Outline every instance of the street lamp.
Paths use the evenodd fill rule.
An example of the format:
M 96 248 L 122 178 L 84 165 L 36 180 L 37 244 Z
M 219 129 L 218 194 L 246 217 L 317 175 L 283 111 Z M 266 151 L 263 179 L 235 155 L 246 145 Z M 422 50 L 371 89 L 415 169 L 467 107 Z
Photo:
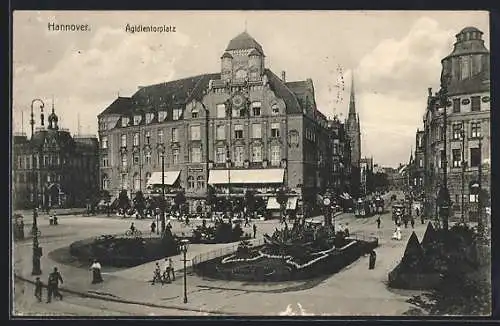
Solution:
M 42 255 L 42 249 L 39 245 L 38 237 L 40 236 L 40 231 L 38 230 L 37 221 L 38 214 L 37 210 L 38 204 L 37 177 L 35 166 L 35 148 L 32 148 L 32 155 L 33 197 L 33 222 L 32 229 L 33 243 L 32 247 L 33 251 L 32 256 L 32 275 L 42 275 L 40 259 Z M 30 122 L 31 126 L 32 140 L 34 135 L 34 126 L 35 122 L 34 117 L 34 104 L 38 101 L 40 105 L 39 107 L 41 111 L 41 120 L 43 126 L 43 114 L 44 102 L 40 99 L 32 99 L 31 108 L 31 118 Z
M 187 300 L 187 276 L 186 261 L 187 263 L 186 255 L 189 245 L 189 240 L 187 239 L 182 239 L 180 243 L 180 250 L 183 254 L 184 272 L 184 298 L 183 302 L 185 303 L 189 302 Z
M 226 164 L 228 180 L 228 181 L 227 202 L 229 214 L 230 214 L 229 218 L 231 219 L 232 215 L 232 205 L 230 196 L 231 188 L 231 173 L 230 175 L 231 167 L 230 148 L 228 144 L 226 151 Z
M 162 233 L 164 232 L 166 227 L 165 222 L 165 211 L 166 207 L 165 196 L 165 182 L 164 184 L 165 173 L 164 169 L 165 163 L 164 165 L 165 153 L 163 148 L 161 154 L 162 174 L 162 196 L 161 221 L 161 225 Z
M 441 88 L 438 93 L 439 106 L 443 109 L 443 141 L 444 147 L 442 160 L 443 176 L 443 181 L 441 186 L 439 190 L 437 201 L 439 206 L 439 214 L 443 222 L 443 226 L 444 230 L 448 230 L 448 224 L 450 204 L 450 196 L 449 191 L 447 185 L 447 165 L 448 161 L 447 156 L 447 111 L 448 101 L 447 88 L 450 75 L 442 75 Z
M 479 153 L 480 159 L 479 157 L 478 176 L 479 181 L 478 183 L 479 187 L 478 196 L 478 212 L 479 210 L 478 219 L 478 230 L 481 236 L 483 235 L 484 230 L 482 216 L 482 137 L 480 137 L 479 140 Z
M 462 155 L 461 164 L 461 223 L 465 223 L 465 208 L 464 204 L 465 182 L 465 169 L 466 165 L 465 156 L 465 133 L 463 129 L 460 132 L 460 136 L 462 143 L 462 150 L 461 157 Z

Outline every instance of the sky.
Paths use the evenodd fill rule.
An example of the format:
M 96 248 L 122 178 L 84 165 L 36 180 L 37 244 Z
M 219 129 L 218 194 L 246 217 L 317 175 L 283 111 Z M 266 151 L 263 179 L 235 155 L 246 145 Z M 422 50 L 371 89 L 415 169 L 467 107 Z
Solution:
M 131 96 L 139 87 L 201 74 L 220 72 L 220 58 L 230 40 L 246 29 L 263 47 L 266 57 L 266 66 L 279 76 L 286 70 L 286 81 L 313 79 L 316 103 L 319 110 L 329 117 L 337 116 L 343 120 L 347 114 L 352 75 L 355 82 L 356 106 L 361 122 L 362 156 L 373 157 L 375 164 L 395 167 L 402 162 L 407 162 L 415 142 L 415 131 L 421 126 L 427 99 L 427 87 L 438 89 L 441 70 L 440 60 L 452 51 L 456 33 L 466 26 L 475 26 L 484 32 L 483 38 L 489 50 L 489 14 L 483 11 L 235 11 L 93 11 L 80 12 L 60 11 L 15 11 L 13 23 L 13 84 L 12 115 L 14 132 L 29 132 L 29 116 L 32 99 L 39 98 L 45 102 L 45 110 L 49 112 L 53 102 L 61 126 L 74 133 L 97 134 L 97 116 L 118 96 Z M 163 33 L 131 33 L 126 30 L 127 24 L 163 25 L 175 27 L 175 32 Z M 68 32 L 48 30 L 49 23 L 62 24 L 88 24 L 88 31 Z

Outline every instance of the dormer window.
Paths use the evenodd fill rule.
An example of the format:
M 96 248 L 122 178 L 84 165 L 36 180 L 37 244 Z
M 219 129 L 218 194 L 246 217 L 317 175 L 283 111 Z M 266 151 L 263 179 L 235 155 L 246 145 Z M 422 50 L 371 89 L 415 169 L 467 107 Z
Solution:
M 129 123 L 129 118 L 127 117 L 122 117 L 121 123 L 122 127 L 127 127 Z
M 146 123 L 149 124 L 153 121 L 154 117 L 154 113 L 147 113 L 146 116 Z
M 195 109 L 192 109 L 191 113 L 191 117 L 194 119 L 199 117 L 199 112 L 197 108 L 193 108 Z
M 173 120 L 179 120 L 181 116 L 182 112 L 182 109 L 176 108 L 178 109 L 173 109 Z
M 135 115 L 133 118 L 134 125 L 139 125 L 142 119 L 143 118 L 139 115 Z
M 163 122 L 166 118 L 167 116 L 167 112 L 165 111 L 159 111 L 158 114 L 158 120 L 159 122 Z
M 260 116 L 261 114 L 261 102 L 253 102 L 252 105 L 252 115 L 255 116 Z
M 275 115 L 279 115 L 280 112 L 279 107 L 277 104 L 274 104 L 272 107 L 272 114 Z

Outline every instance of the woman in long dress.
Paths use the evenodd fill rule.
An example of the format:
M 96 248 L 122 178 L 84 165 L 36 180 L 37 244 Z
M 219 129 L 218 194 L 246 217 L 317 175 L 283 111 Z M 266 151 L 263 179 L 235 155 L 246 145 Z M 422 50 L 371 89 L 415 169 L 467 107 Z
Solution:
M 93 263 L 90 268 L 92 271 L 93 278 L 92 279 L 92 284 L 95 284 L 103 282 L 101 271 L 101 267 L 100 263 L 96 260 L 94 259 Z

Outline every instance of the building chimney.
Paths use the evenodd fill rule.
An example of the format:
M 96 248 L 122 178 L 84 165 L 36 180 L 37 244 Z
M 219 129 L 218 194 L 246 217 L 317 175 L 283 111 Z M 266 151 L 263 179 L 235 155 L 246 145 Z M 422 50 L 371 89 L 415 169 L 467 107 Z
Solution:
M 283 82 L 286 82 L 286 73 L 287 72 L 283 71 L 281 73 L 281 78 Z
M 428 95 L 431 96 L 432 96 L 432 88 L 429 87 L 428 90 Z

